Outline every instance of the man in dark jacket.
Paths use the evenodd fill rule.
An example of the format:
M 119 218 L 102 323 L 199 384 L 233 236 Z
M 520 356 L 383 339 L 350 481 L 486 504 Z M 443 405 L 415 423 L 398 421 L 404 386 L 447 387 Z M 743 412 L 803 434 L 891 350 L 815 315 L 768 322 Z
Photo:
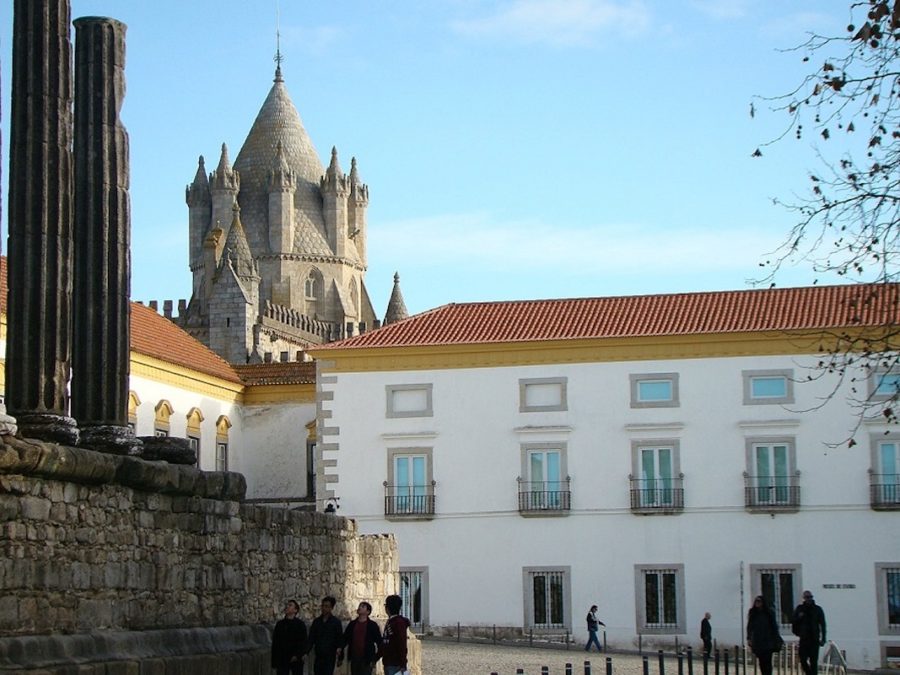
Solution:
M 399 614 L 402 607 L 402 598 L 397 595 L 389 595 L 385 601 L 385 608 L 389 617 L 385 625 L 383 633 L 380 654 L 384 668 L 385 675 L 397 675 L 407 669 L 407 631 L 410 625 L 409 620 Z
M 298 617 L 299 609 L 298 602 L 289 599 L 284 611 L 284 617 L 276 623 L 273 633 L 271 653 L 271 667 L 276 670 L 277 675 L 301 675 L 303 670 L 303 657 L 305 650 L 307 635 L 306 624 Z
M 711 653 L 712 645 L 712 630 L 710 621 L 711 617 L 711 612 L 706 612 L 701 622 L 700 637 L 703 644 L 703 656 L 709 658 Z
M 313 620 L 310 628 L 308 645 L 306 651 L 315 649 L 314 666 L 314 675 L 333 675 L 338 652 L 341 646 L 343 633 L 341 622 L 332 614 L 336 601 L 334 597 L 328 596 L 321 601 L 321 614 Z
M 802 594 L 803 602 L 794 609 L 792 621 L 792 632 L 799 637 L 798 652 L 801 667 L 805 675 L 816 675 L 818 671 L 818 657 L 819 647 L 825 645 L 826 639 L 826 623 L 823 610 L 814 601 L 813 594 L 806 589 Z
M 342 662 L 345 652 L 350 663 L 351 675 L 371 675 L 373 667 L 378 658 L 378 650 L 382 638 L 380 629 L 377 623 L 369 618 L 373 607 L 367 602 L 363 601 L 359 605 L 357 611 L 357 617 L 348 624 L 343 635 L 343 646 L 338 658 L 339 665 Z

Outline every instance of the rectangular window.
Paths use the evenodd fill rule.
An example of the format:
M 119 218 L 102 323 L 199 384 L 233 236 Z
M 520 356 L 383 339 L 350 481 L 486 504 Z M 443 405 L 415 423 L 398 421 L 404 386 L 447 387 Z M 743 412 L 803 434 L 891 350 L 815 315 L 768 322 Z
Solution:
M 879 633 L 883 635 L 895 635 L 900 634 L 900 563 L 876 563 L 876 600 L 878 615 Z
M 664 407 L 677 407 L 679 403 L 679 394 L 678 390 L 679 378 L 679 373 L 650 373 L 646 374 L 630 374 L 631 408 Z
M 525 592 L 526 627 L 547 630 L 565 630 L 571 627 L 569 606 L 570 586 L 570 567 L 550 568 L 523 568 Z
M 870 379 L 870 389 L 871 399 L 877 401 L 882 401 L 891 399 L 897 396 L 900 391 L 900 372 L 890 372 L 881 370 L 873 373 Z
M 164 429 L 156 428 L 154 432 L 155 437 L 162 438 L 168 437 L 170 432 L 166 429 Z
M 408 567 L 400 569 L 400 595 L 403 602 L 403 613 L 415 627 L 421 628 L 427 625 L 426 611 L 427 607 L 427 590 L 428 568 L 424 567 L 418 568 Z
M 228 471 L 228 443 L 220 441 L 216 443 L 215 470 L 218 471 Z
M 770 509 L 794 509 L 800 506 L 800 492 L 795 465 L 795 451 L 793 439 L 785 438 L 752 438 L 746 440 L 747 446 L 746 504 L 749 508 Z
M 386 385 L 386 417 L 391 418 L 416 417 L 433 417 L 432 384 L 412 384 L 410 385 Z
M 743 405 L 786 404 L 794 402 L 793 381 L 793 371 L 789 369 L 781 369 L 779 370 L 748 370 L 742 371 L 743 385 Z
M 751 582 L 753 590 L 753 595 L 762 595 L 782 626 L 790 626 L 794 609 L 798 601 L 797 593 L 800 586 L 800 580 L 799 575 L 800 567 L 796 565 L 770 566 L 751 565 Z
M 645 634 L 670 634 L 684 632 L 684 565 L 656 566 L 635 565 L 637 604 L 637 616 L 639 631 Z
M 388 480 L 385 484 L 385 516 L 430 516 L 434 514 L 434 483 L 432 475 L 432 448 L 399 448 L 388 450 Z
M 871 503 L 873 507 L 892 508 L 900 508 L 900 438 L 880 435 L 873 437 L 874 452 L 871 475 Z
M 519 380 L 520 412 L 534 412 L 563 411 L 567 410 L 567 377 L 557 378 L 535 378 Z
M 680 473 L 679 453 L 680 443 L 677 439 L 632 442 L 633 471 L 630 477 L 631 487 L 631 507 L 633 511 L 644 513 L 655 511 L 669 512 L 683 508 L 683 492 L 682 477 Z

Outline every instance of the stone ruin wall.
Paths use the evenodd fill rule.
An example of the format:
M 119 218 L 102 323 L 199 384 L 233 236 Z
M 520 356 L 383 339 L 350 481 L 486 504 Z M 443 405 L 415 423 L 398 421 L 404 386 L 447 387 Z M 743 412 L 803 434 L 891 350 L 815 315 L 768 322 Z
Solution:
M 87 663 L 111 650 L 114 658 L 126 658 L 131 651 L 148 657 L 147 647 L 157 640 L 174 659 L 179 654 L 173 643 L 184 643 L 181 657 L 212 659 L 209 672 L 268 672 L 268 631 L 259 624 L 270 624 L 280 615 L 285 599 L 297 599 L 307 620 L 315 615 L 322 595 L 336 595 L 342 619 L 364 598 L 380 608 L 382 597 L 397 590 L 398 553 L 393 536 L 359 536 L 355 522 L 330 514 L 294 511 L 240 502 L 246 485 L 241 474 L 205 472 L 192 468 L 1 436 L 0 449 L 0 669 L 42 665 L 58 651 L 61 661 Z M 240 651 L 249 664 L 243 669 L 221 671 L 221 651 Z M 99 643 L 97 635 L 117 636 L 115 649 Z M 185 672 L 207 673 L 197 660 Z M 204 650 L 220 656 L 196 656 Z

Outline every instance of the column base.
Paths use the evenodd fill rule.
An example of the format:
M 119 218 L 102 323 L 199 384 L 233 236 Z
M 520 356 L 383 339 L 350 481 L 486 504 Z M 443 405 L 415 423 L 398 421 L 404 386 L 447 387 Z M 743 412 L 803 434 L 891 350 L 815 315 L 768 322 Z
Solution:
M 51 413 L 20 413 L 15 416 L 19 433 L 22 437 L 36 439 L 49 442 L 53 442 L 64 445 L 74 446 L 78 444 L 79 432 L 74 419 L 70 417 Z
M 106 453 L 120 455 L 141 456 L 144 443 L 135 437 L 133 430 L 128 426 L 96 424 L 97 425 L 85 425 L 80 428 L 80 435 L 79 446 L 88 449 Z

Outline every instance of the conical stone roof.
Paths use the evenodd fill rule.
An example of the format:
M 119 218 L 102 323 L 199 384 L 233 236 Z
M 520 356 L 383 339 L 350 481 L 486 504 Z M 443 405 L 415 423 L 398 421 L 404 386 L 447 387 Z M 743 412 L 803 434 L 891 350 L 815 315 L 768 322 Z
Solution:
M 399 273 L 395 272 L 392 292 L 384 319 L 383 324 L 388 325 L 406 319 L 409 315 L 400 289 L 399 278 Z
M 319 181 L 324 172 L 320 159 L 280 76 L 277 76 L 233 165 L 240 175 L 239 203 L 249 245 L 256 255 L 269 251 L 266 235 L 268 211 L 268 175 L 276 155 L 276 146 L 280 140 L 286 162 L 296 176 L 294 253 L 315 255 L 332 255 L 325 232 Z

